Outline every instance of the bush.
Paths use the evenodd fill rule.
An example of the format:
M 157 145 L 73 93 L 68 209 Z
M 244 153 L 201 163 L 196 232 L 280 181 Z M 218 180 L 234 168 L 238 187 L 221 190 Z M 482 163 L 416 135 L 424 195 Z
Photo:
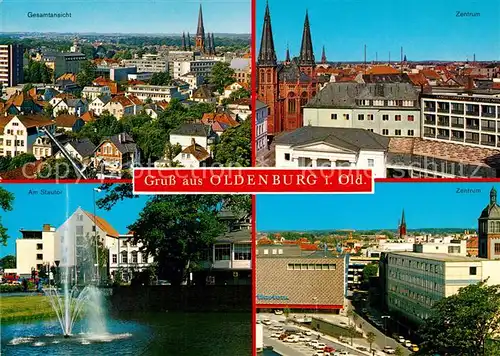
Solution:
M 0 287 L 0 293 L 10 293 L 19 292 L 23 292 L 23 288 L 22 285 L 8 284 L 1 284 Z

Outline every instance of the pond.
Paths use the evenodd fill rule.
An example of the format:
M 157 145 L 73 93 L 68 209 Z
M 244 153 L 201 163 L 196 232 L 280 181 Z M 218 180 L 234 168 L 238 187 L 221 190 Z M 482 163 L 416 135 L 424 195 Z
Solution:
M 167 313 L 144 313 L 133 315 L 116 315 L 106 320 L 108 335 L 95 339 L 81 332 L 86 329 L 83 321 L 76 322 L 73 331 L 73 337 L 63 338 L 57 320 L 35 321 L 37 322 L 2 324 L 1 355 L 59 356 L 79 355 L 183 355 L 230 356 L 239 355 L 243 356 L 252 354 L 251 313 L 191 313 L 169 312 Z

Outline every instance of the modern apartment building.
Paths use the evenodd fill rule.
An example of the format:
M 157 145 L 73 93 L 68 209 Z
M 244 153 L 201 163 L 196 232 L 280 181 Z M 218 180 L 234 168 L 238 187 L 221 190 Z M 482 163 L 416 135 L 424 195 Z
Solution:
M 288 308 L 298 310 L 316 310 L 320 309 L 338 312 L 344 308 L 344 299 L 347 283 L 347 274 L 345 257 L 335 257 L 326 251 L 302 251 L 300 246 L 268 245 L 258 245 L 256 251 L 256 301 L 258 309 L 279 309 Z
M 223 60 L 223 58 L 217 59 L 209 58 L 211 59 L 200 59 L 189 61 L 177 61 L 173 62 L 173 78 L 177 79 L 186 74 L 191 72 L 202 77 L 206 79 L 209 77 L 213 66 L 218 62 Z
M 168 60 L 160 55 L 152 54 L 146 54 L 140 59 L 131 59 L 123 61 L 124 65 L 128 67 L 137 67 L 137 73 L 146 72 L 151 72 L 155 73 L 160 72 L 168 72 L 169 68 L 168 67 Z
M 419 92 L 410 83 L 370 83 L 366 84 L 356 83 L 328 83 L 316 96 L 307 103 L 303 109 L 303 126 L 309 125 L 323 127 L 354 128 L 365 129 L 383 136 L 420 137 L 420 123 Z M 291 107 L 287 110 L 294 111 L 296 107 Z
M 42 266 L 54 266 L 60 259 L 59 242 L 56 238 L 56 229 L 49 224 L 44 224 L 42 230 L 20 230 L 22 237 L 16 240 L 16 273 L 22 277 L 30 277 L 32 269 L 39 271 L 42 269 Z
M 0 84 L 4 86 L 9 87 L 15 86 L 18 84 L 23 83 L 24 78 L 23 75 L 23 59 L 24 49 L 22 45 L 18 44 L 13 44 L 9 45 L 0 45 Z
M 500 261 L 488 260 L 478 258 L 455 255 L 435 253 L 403 252 L 390 252 L 385 256 L 386 266 L 386 301 L 389 311 L 397 313 L 412 322 L 418 324 L 422 322 L 430 315 L 432 306 L 439 300 L 457 293 L 460 288 L 488 279 L 487 283 L 491 285 L 500 284 L 500 276 L 497 272 L 500 267 Z
M 485 148 L 492 149 L 490 148 L 500 149 L 500 125 L 498 124 L 500 117 L 500 95 L 487 95 L 464 93 L 435 93 L 422 95 L 422 127 L 423 137 L 427 139 Z
M 150 99 L 155 102 L 160 101 L 164 101 L 168 102 L 173 99 L 177 99 L 182 100 L 186 97 L 180 92 L 178 87 L 174 86 L 166 86 L 144 85 L 135 85 L 127 88 L 127 92 L 133 94 L 138 98 L 143 101 L 149 98 Z

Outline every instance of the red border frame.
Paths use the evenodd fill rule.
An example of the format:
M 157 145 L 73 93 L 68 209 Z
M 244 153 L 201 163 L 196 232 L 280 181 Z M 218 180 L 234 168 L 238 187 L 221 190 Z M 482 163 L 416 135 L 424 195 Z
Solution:
M 340 310 L 344 308 L 344 306 L 340 305 L 325 305 L 303 304 L 256 304 L 256 308 L 259 309 L 283 309 L 287 308 L 292 309 L 312 309 L 333 310 Z
M 251 123 L 252 132 L 251 141 L 252 167 L 256 167 L 257 158 L 257 154 L 256 150 L 257 146 L 256 139 L 256 125 L 257 119 L 255 114 L 257 94 L 256 91 L 257 86 L 256 81 L 256 0 L 251 0 L 251 51 L 250 55 L 251 75 L 251 106 L 252 104 Z M 256 300 L 256 195 L 252 195 L 252 221 L 251 240 L 252 244 L 251 251 L 252 262 L 251 260 L 252 274 L 252 288 L 251 299 L 252 297 L 251 327 L 252 347 L 251 354 L 257 356 L 257 351 L 256 328 L 257 323 Z

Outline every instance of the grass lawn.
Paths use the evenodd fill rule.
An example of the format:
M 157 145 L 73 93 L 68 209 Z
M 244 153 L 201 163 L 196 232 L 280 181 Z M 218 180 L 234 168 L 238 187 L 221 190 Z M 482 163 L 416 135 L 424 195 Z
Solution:
M 26 321 L 38 319 L 43 319 L 55 317 L 55 313 L 50 304 L 48 297 L 34 295 L 14 297 L 2 297 L 0 294 L 0 317 L 2 322 L 13 321 L 21 321 L 26 320 Z

